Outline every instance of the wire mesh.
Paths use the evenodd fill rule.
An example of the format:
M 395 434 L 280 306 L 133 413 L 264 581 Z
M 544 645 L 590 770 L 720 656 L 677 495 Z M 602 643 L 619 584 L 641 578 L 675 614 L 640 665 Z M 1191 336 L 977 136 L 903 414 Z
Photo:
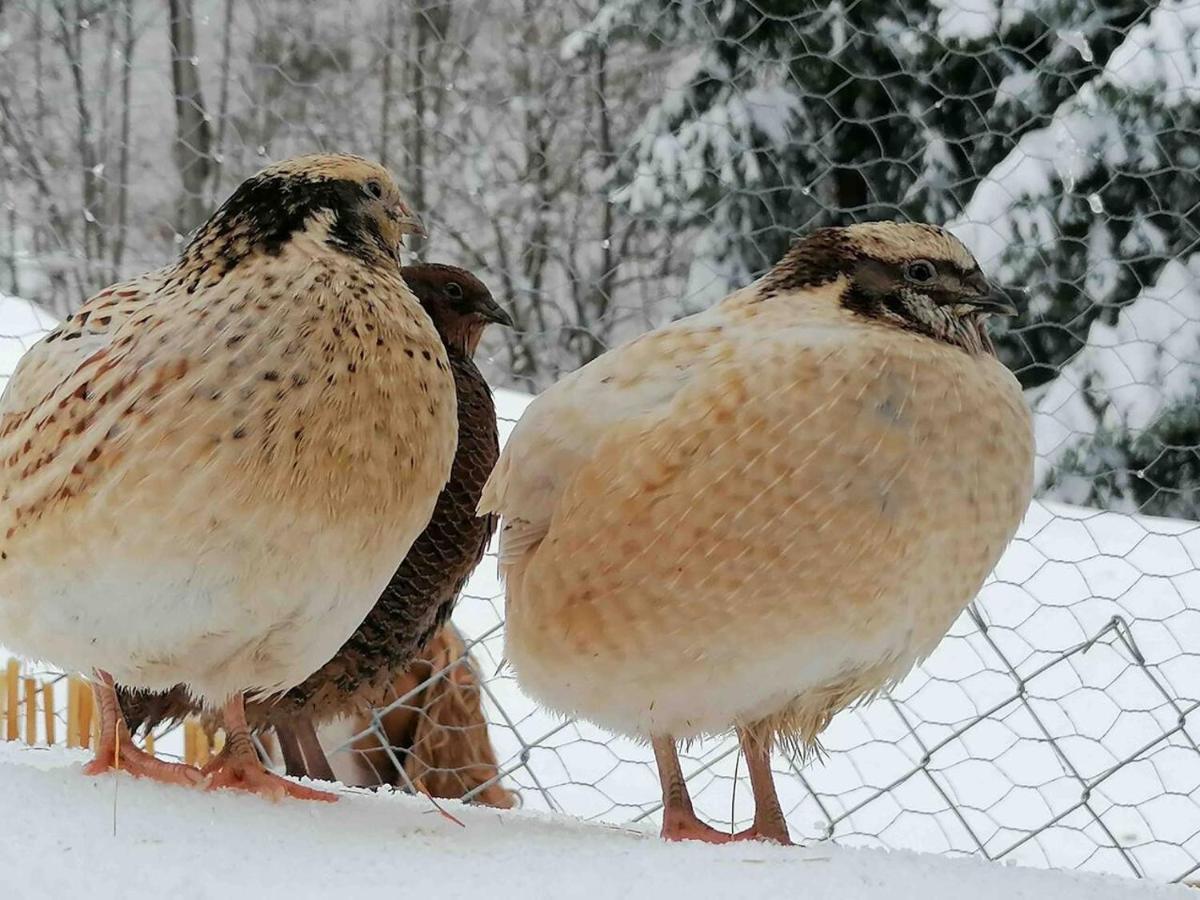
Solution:
M 1200 3 L 1117 0 L 771 2 L 767 0 L 418 0 L 313 4 L 292 0 L 9 0 L 0 3 L 0 291 L 0 371 L 7 372 L 38 335 L 104 284 L 160 265 L 235 184 L 267 161 L 321 148 L 358 152 L 391 166 L 431 230 L 418 255 L 473 268 L 513 314 L 515 329 L 489 333 L 480 356 L 508 425 L 534 392 L 620 341 L 711 302 L 768 267 L 798 230 L 877 217 L 944 222 L 967 242 L 987 272 L 1031 288 L 1031 308 L 996 341 L 1036 411 L 1040 501 L 982 595 L 929 660 L 888 697 L 839 717 L 825 737 L 826 756 L 805 766 L 783 755 L 775 762 L 792 829 L 799 836 L 1183 880 L 1200 868 L 1200 755 L 1196 744 L 1200 587 L 1197 480 L 1200 295 L 1196 290 L 1200 113 Z M 490 556 L 464 595 L 455 618 L 474 664 L 495 756 L 494 774 L 465 789 L 470 800 L 498 782 L 518 791 L 522 805 L 621 824 L 655 819 L 658 790 L 649 748 L 537 709 L 503 667 L 503 603 Z M 748 797 L 731 740 L 696 743 L 684 763 L 701 814 L 736 828 L 748 823 Z M 379 740 L 392 774 L 358 768 L 359 777 L 411 788 L 410 747 L 392 747 L 385 717 L 415 704 L 424 682 L 328 741 L 336 764 L 363 764 L 365 739 Z

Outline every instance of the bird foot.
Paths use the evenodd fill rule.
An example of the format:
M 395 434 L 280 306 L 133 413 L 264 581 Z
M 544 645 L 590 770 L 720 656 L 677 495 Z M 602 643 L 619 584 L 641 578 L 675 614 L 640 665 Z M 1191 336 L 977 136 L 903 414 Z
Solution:
M 795 846 L 785 826 L 753 825 L 752 826 L 734 834 L 729 838 L 733 841 L 759 841 L 773 843 L 785 846 Z
M 83 767 L 84 775 L 97 776 L 113 771 L 125 771 L 137 778 L 147 778 L 158 782 L 192 787 L 204 781 L 201 771 L 192 766 L 160 760 L 136 747 L 131 741 L 122 741 L 116 754 L 112 745 L 98 747 L 96 756 Z
M 227 758 L 219 761 L 219 765 L 206 767 L 207 790 L 228 789 L 246 791 L 276 802 L 285 798 L 314 801 L 335 802 L 339 799 L 336 794 L 306 787 L 269 771 L 256 759 Z
M 669 815 L 665 818 L 661 832 L 661 836 L 664 840 L 675 841 L 695 840 L 715 844 L 721 844 L 728 843 L 736 839 L 735 835 L 720 831 L 702 822 L 693 815 L 689 816 L 680 815 Z

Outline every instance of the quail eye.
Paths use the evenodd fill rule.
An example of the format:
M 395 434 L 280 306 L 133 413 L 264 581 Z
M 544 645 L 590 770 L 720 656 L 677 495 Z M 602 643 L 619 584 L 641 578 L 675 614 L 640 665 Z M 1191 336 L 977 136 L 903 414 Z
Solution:
M 375 199 L 381 199 L 383 195 L 383 188 L 380 182 L 376 180 L 371 180 L 365 183 L 365 191 Z
M 461 300 L 464 296 L 462 287 L 456 282 L 448 282 L 444 289 L 447 296 L 453 300 Z
M 936 276 L 936 268 L 929 260 L 917 259 L 906 264 L 904 271 L 905 276 L 908 281 L 919 284 L 926 284 L 932 282 Z

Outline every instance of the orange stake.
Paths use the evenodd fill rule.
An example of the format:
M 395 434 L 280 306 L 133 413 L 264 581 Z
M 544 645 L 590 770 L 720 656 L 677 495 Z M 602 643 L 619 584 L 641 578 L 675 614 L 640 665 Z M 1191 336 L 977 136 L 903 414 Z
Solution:
M 209 736 L 205 730 L 197 723 L 195 727 L 197 736 L 196 741 L 197 754 L 196 765 L 200 767 L 206 766 L 210 759 L 210 743 Z
M 5 686 L 6 699 L 5 740 L 14 741 L 18 739 L 18 716 L 20 677 L 20 667 L 17 659 L 9 659 L 6 668 Z
M 69 675 L 68 680 L 67 720 L 67 745 L 70 749 L 80 746 L 79 732 L 79 721 L 80 709 L 79 698 L 81 685 L 79 677 Z
M 184 762 L 188 765 L 194 765 L 197 757 L 196 738 L 196 730 L 195 723 L 187 719 L 184 723 Z
M 25 742 L 31 746 L 36 745 L 38 724 L 37 707 L 38 684 L 36 679 L 32 677 L 25 677 L 24 682 L 24 692 L 25 714 L 24 718 L 25 730 Z
M 90 748 L 92 735 L 93 700 L 90 684 L 81 681 L 78 697 L 79 709 L 79 746 L 85 749 Z
M 56 739 L 56 715 L 54 681 L 47 681 L 42 684 L 43 720 L 44 734 L 47 746 L 52 746 Z

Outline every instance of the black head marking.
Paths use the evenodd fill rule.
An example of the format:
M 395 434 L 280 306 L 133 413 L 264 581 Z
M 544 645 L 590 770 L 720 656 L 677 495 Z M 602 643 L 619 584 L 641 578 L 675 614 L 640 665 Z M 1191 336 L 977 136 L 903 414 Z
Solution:
M 253 176 L 242 183 L 192 239 L 185 251 L 185 256 L 225 242 L 218 251 L 224 274 L 232 270 L 247 254 L 258 251 L 276 255 L 295 234 L 303 230 L 314 216 L 323 211 L 332 213 L 328 242 L 339 250 L 367 261 L 393 256 L 393 251 L 379 230 L 378 223 L 364 211 L 364 204 L 372 198 L 359 182 L 351 180 L 290 173 L 266 172 Z
M 765 299 L 775 295 L 831 283 L 843 275 L 849 275 L 862 255 L 843 228 L 829 227 L 817 230 L 796 240 L 780 262 L 766 275 L 760 288 L 760 295 Z

